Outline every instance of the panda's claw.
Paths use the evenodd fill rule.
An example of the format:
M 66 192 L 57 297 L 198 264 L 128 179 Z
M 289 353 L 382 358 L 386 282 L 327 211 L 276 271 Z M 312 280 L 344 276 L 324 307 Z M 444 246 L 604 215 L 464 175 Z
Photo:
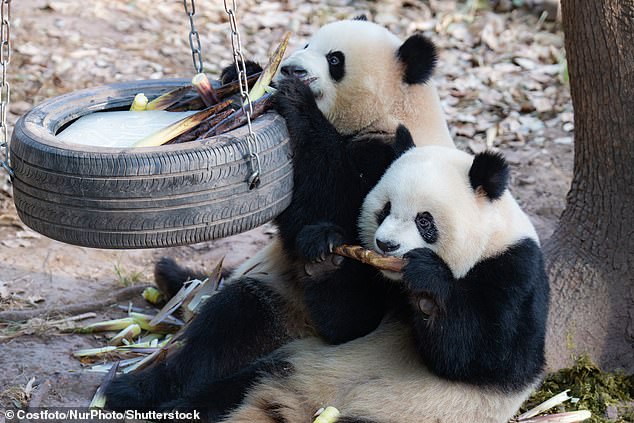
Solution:
M 330 223 L 318 223 L 320 224 L 306 225 L 301 229 L 297 236 L 296 245 L 297 252 L 299 256 L 310 262 L 317 263 L 322 263 L 331 255 L 334 248 L 344 244 L 345 236 L 342 228 Z
M 313 94 L 309 87 L 300 80 L 296 78 L 286 78 L 278 82 L 277 90 L 272 99 L 273 108 L 287 120 L 292 119 L 296 119 L 308 110 L 318 110 L 318 108 Z

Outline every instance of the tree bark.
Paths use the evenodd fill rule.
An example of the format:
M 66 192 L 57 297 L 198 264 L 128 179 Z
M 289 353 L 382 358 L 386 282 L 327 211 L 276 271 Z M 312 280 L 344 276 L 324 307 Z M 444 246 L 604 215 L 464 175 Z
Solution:
M 575 150 L 573 179 L 565 208 L 556 231 L 544 246 L 551 283 L 551 308 L 547 341 L 547 356 L 550 370 L 570 365 L 571 357 L 586 353 L 605 370 L 621 368 L 634 373 L 634 0 L 562 0 L 562 15 L 575 123 Z

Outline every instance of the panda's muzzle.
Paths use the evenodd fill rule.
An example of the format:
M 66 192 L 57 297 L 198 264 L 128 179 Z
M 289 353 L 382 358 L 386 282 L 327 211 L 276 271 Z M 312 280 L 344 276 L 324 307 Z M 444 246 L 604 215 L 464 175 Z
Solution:
M 400 244 L 389 241 L 383 241 L 379 239 L 376 239 L 376 243 L 381 252 L 386 253 L 394 252 L 400 248 Z
M 301 79 L 305 78 L 307 76 L 308 72 L 303 68 L 301 66 L 289 64 L 290 65 L 285 65 L 281 67 L 280 71 L 284 76 L 289 77 L 295 77 Z

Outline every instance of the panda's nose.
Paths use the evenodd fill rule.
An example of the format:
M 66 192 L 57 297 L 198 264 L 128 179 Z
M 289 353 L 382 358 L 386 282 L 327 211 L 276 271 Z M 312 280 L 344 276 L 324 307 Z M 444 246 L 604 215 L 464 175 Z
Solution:
M 281 67 L 281 73 L 285 76 L 289 77 L 291 76 L 299 78 L 303 78 L 307 75 L 307 71 L 301 67 L 296 65 L 286 65 Z
M 384 241 L 377 239 L 376 242 L 379 249 L 385 253 L 387 253 L 395 251 L 399 249 L 400 248 L 400 244 L 394 243 L 390 241 Z

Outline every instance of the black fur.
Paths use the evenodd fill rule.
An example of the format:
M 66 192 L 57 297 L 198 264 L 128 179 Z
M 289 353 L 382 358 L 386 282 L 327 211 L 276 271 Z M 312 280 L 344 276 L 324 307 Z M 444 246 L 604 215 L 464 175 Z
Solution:
M 236 70 L 235 65 L 229 65 L 222 70 L 220 78 L 221 83 L 225 84 L 239 80 L 238 79 L 238 74 Z M 245 60 L 245 65 L 247 77 L 253 75 L 262 71 L 262 67 L 257 63 L 249 60 Z
M 161 405 L 160 409 L 165 410 L 177 409 L 186 411 L 197 410 L 201 413 L 202 421 L 213 422 L 219 421 L 240 404 L 249 388 L 262 379 L 273 378 L 278 382 L 282 382 L 287 377 L 293 374 L 295 370 L 287 360 L 286 353 L 282 350 L 278 350 L 263 358 L 258 360 L 229 376 L 216 380 L 206 381 L 202 384 L 192 385 L 185 395 Z M 279 412 L 281 405 L 273 403 L 262 404 L 265 414 L 272 418 L 281 416 Z M 283 420 L 273 420 L 277 423 Z
M 106 390 L 108 408 L 116 409 L 150 409 L 164 407 L 166 403 L 188 396 L 215 380 L 229 376 L 289 341 L 283 302 L 275 293 L 256 281 L 248 278 L 243 278 L 228 285 L 204 303 L 199 314 L 190 322 L 183 336 L 184 345 L 160 364 L 142 371 L 121 376 L 113 381 Z
M 338 82 L 342 80 L 345 75 L 345 56 L 343 52 L 339 51 L 334 51 L 336 52 L 331 52 L 326 55 L 326 60 L 328 61 L 329 71 L 331 77 L 334 81 Z
M 475 191 L 480 187 L 490 200 L 496 200 L 503 194 L 507 187 L 510 174 L 510 168 L 501 154 L 489 151 L 485 151 L 476 155 L 469 172 L 470 184 Z
M 210 276 L 200 271 L 196 271 L 186 267 L 179 266 L 172 258 L 166 257 L 162 257 L 155 265 L 154 273 L 155 283 L 163 295 L 168 299 L 172 298 L 182 287 L 185 282 L 191 280 L 196 279 L 203 280 Z M 221 277 L 225 280 L 233 271 L 228 268 L 222 268 Z
M 431 249 L 423 248 L 410 251 L 405 257 L 409 260 L 403 272 L 403 280 L 407 285 L 409 298 L 416 304 L 421 296 L 430 296 L 438 306 L 435 312 L 430 316 L 414 307 L 411 315 L 418 349 L 426 365 L 434 372 L 444 378 L 479 385 L 511 390 L 523 388 L 536 380 L 544 366 L 544 341 L 549 289 L 540 248 L 532 239 L 523 239 L 498 256 L 480 262 L 461 279 L 455 279 L 446 264 Z
M 168 299 L 174 296 L 182 287 L 184 282 L 195 279 L 204 280 L 208 276 L 200 272 L 197 272 L 188 268 L 181 267 L 171 258 L 167 257 L 163 257 L 156 263 L 154 271 L 155 282 L 159 289 L 163 294 Z
M 437 55 L 436 48 L 433 42 L 428 39 L 421 34 L 414 34 L 407 39 L 400 47 L 397 54 L 398 59 L 405 65 L 405 72 L 403 78 L 405 83 L 412 84 L 419 84 L 427 82 L 430 78 L 435 68 L 437 61 Z

